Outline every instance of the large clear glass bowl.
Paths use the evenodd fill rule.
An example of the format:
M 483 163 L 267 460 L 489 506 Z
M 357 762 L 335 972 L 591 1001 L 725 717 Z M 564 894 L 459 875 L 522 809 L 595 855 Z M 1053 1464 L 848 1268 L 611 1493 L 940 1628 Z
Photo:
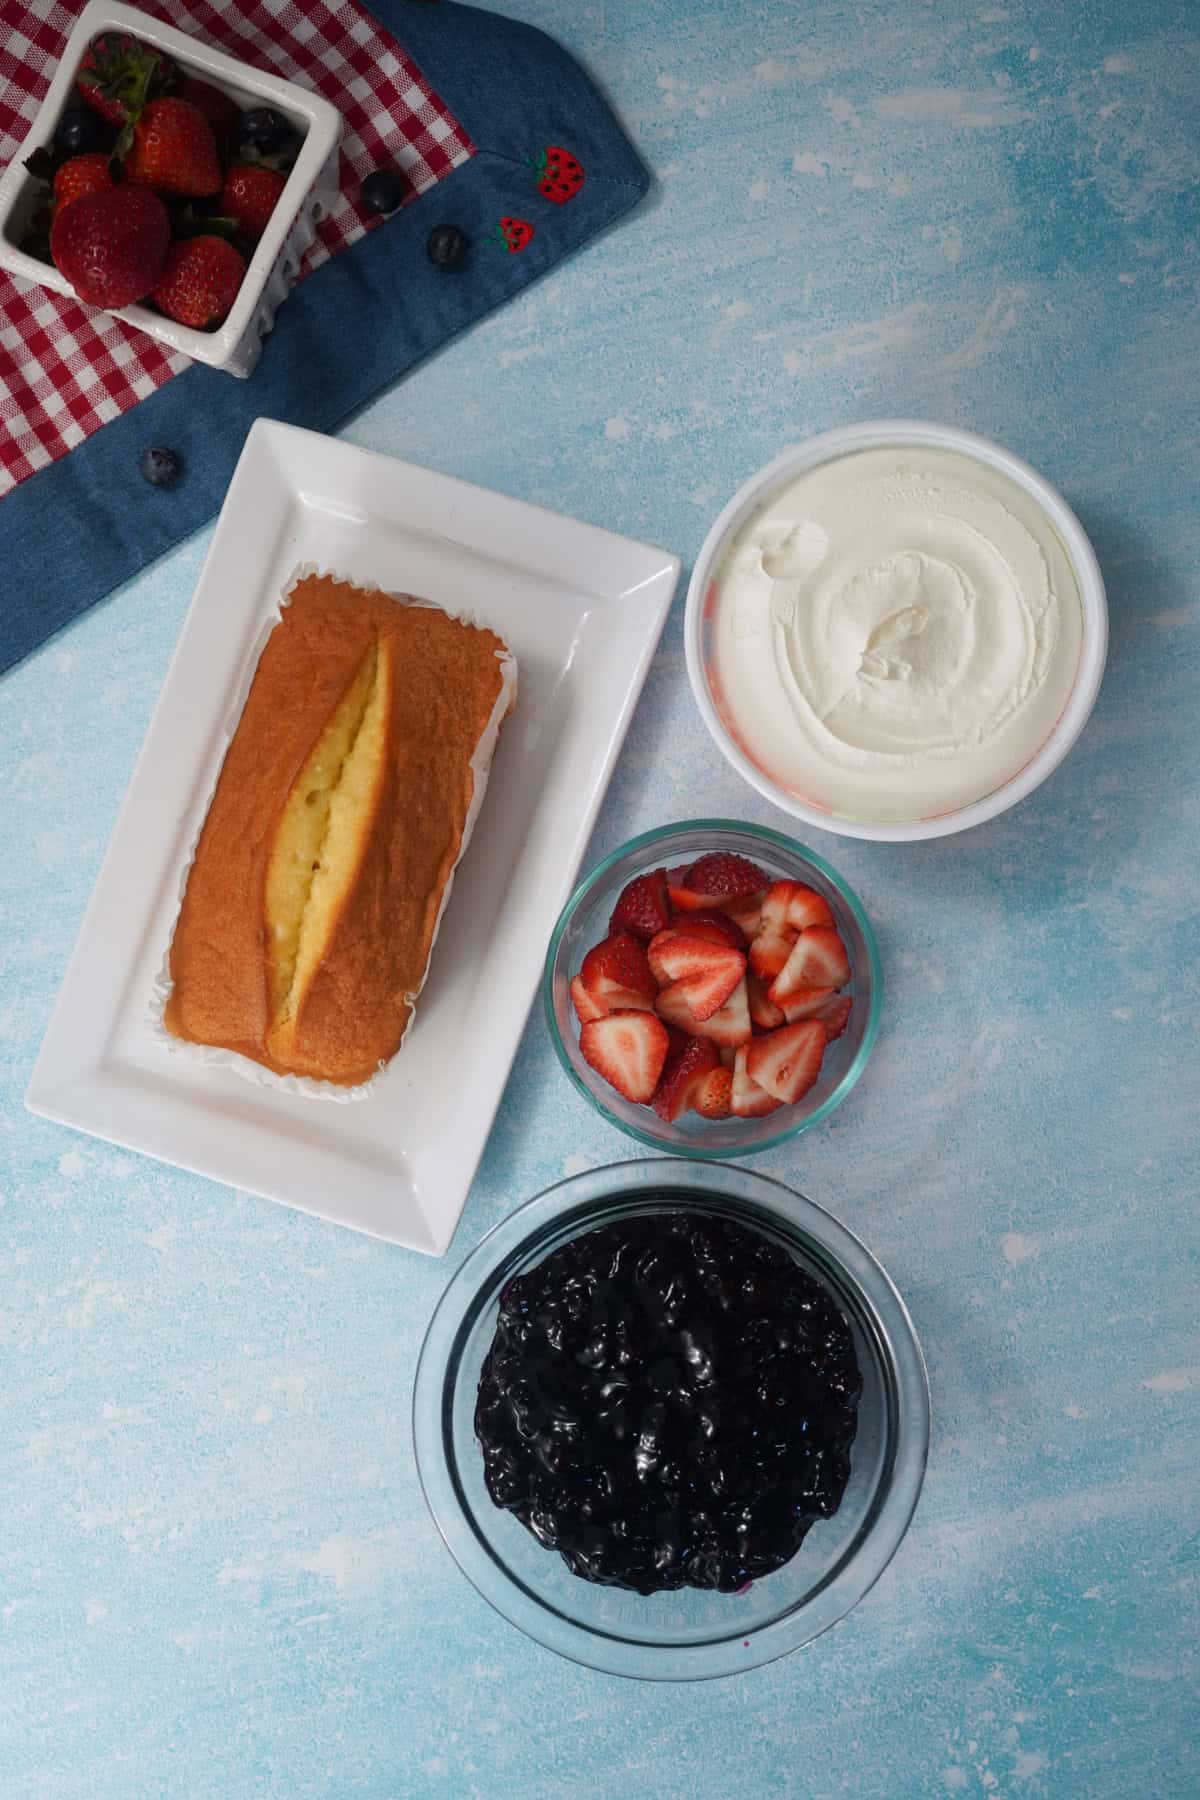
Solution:
M 697 1157 L 723 1159 L 764 1151 L 823 1121 L 847 1096 L 862 1074 L 878 1034 L 883 994 L 882 970 L 875 934 L 855 893 L 822 857 L 788 837 L 767 827 L 720 819 L 700 819 L 656 828 L 620 846 L 586 875 L 564 909 L 549 944 L 543 980 L 543 1000 L 552 1043 L 568 1077 L 607 1120 L 637 1140 L 656 1149 Z M 771 878 L 801 881 L 822 893 L 831 908 L 850 960 L 853 1007 L 845 1033 L 827 1049 L 817 1084 L 797 1103 L 761 1117 L 711 1121 L 689 1111 L 673 1122 L 664 1121 L 648 1106 L 629 1102 L 587 1065 L 579 1049 L 580 1028 L 568 987 L 589 949 L 607 935 L 610 917 L 621 890 L 637 876 L 659 867 L 675 868 L 714 851 L 731 851 L 759 863 Z
M 657 1158 L 615 1165 L 561 1182 L 516 1210 L 479 1243 L 457 1271 L 433 1315 L 421 1353 L 414 1392 L 414 1436 L 420 1481 L 438 1528 L 464 1574 L 501 1614 L 541 1644 L 575 1661 L 607 1672 L 646 1679 L 680 1680 L 722 1676 L 756 1667 L 804 1645 L 842 1618 L 866 1593 L 891 1561 L 912 1516 L 922 1482 L 929 1441 L 929 1396 L 922 1354 L 905 1306 L 882 1268 L 852 1234 L 816 1205 L 779 1183 L 740 1167 Z M 738 1595 L 689 1589 L 645 1597 L 578 1578 L 512 1515 L 494 1505 L 485 1487 L 482 1456 L 473 1428 L 480 1371 L 495 1333 L 500 1290 L 513 1276 L 537 1266 L 552 1250 L 583 1232 L 628 1216 L 683 1207 L 720 1215 L 759 1231 L 780 1243 L 835 1297 L 852 1327 L 863 1383 L 848 1486 L 835 1517 L 815 1523 L 793 1560 Z

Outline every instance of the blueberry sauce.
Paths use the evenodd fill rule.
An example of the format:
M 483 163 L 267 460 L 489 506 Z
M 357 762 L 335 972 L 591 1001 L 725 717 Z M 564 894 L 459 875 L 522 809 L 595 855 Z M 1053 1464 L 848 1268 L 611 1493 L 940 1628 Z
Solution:
M 694 1208 L 639 1215 L 586 1232 L 555 1250 L 536 1268 L 509 1281 L 502 1291 L 497 1329 L 480 1378 L 475 1418 L 489 1494 L 582 1578 L 647 1594 L 688 1586 L 732 1592 L 786 1564 L 816 1520 L 836 1513 L 849 1476 L 861 1378 L 849 1325 L 829 1293 L 778 1244 L 748 1227 Z

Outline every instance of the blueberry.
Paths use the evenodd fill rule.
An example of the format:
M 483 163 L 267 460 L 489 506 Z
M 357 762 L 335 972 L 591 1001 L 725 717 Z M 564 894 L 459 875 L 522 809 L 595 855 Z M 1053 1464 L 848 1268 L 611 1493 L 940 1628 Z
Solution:
M 171 487 L 178 480 L 183 468 L 182 458 L 175 452 L 165 447 L 151 447 L 144 451 L 141 458 L 141 472 L 146 481 L 157 487 Z
M 393 212 L 400 205 L 406 190 L 404 178 L 395 169 L 381 168 L 375 170 L 364 179 L 361 186 L 362 204 L 367 211 L 376 214 L 387 214 Z
M 87 107 L 71 107 L 64 112 L 55 131 L 55 145 L 68 156 L 73 156 L 97 151 L 105 147 L 103 140 L 103 122 L 93 110 Z
M 291 126 L 283 116 L 269 107 L 259 107 L 245 112 L 240 116 L 237 135 L 239 146 L 253 148 L 264 154 L 274 152 L 282 148 L 292 132 Z
M 467 236 L 456 226 L 444 224 L 435 227 L 431 232 L 427 241 L 427 255 L 437 269 L 448 270 L 455 268 L 461 261 L 468 244 Z

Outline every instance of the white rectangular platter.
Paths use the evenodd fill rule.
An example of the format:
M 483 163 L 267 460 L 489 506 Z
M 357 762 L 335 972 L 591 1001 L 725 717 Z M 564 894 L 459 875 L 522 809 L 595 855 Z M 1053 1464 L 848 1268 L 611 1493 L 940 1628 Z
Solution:
M 232 1185 L 429 1254 L 448 1247 L 494 1118 L 539 975 L 548 938 L 573 881 L 670 606 L 680 567 L 674 556 L 409 464 L 264 419 L 250 431 L 26 1094 L 33 1112 Z M 458 871 L 412 1031 L 367 1098 L 343 1104 L 264 1088 L 237 1071 L 172 1053 L 150 1026 L 151 1005 L 190 856 L 266 630 L 295 569 L 305 564 L 475 615 L 505 638 L 519 661 L 519 701 L 502 734 L 479 822 Z

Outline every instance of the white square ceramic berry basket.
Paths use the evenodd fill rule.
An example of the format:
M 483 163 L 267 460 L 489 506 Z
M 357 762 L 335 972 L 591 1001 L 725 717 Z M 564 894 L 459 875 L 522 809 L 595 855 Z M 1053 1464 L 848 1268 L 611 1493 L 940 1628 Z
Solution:
M 76 74 L 89 41 L 104 30 L 124 31 L 169 54 L 177 64 L 227 92 L 241 109 L 266 104 L 285 116 L 304 139 L 275 212 L 255 250 L 230 313 L 221 327 L 208 333 L 183 326 L 139 304 L 115 310 L 114 315 L 179 352 L 240 377 L 249 376 L 259 357 L 261 342 L 294 281 L 301 259 L 314 239 L 316 222 L 338 193 L 338 151 L 342 122 L 336 107 L 301 85 L 261 72 L 116 0 L 90 0 L 75 25 L 47 94 L 17 157 L 0 175 L 0 267 L 25 280 L 71 297 L 74 290 L 56 268 L 22 252 L 18 246 L 42 187 L 24 169 L 24 160 L 37 146 L 50 143 L 61 114 L 69 103 Z

